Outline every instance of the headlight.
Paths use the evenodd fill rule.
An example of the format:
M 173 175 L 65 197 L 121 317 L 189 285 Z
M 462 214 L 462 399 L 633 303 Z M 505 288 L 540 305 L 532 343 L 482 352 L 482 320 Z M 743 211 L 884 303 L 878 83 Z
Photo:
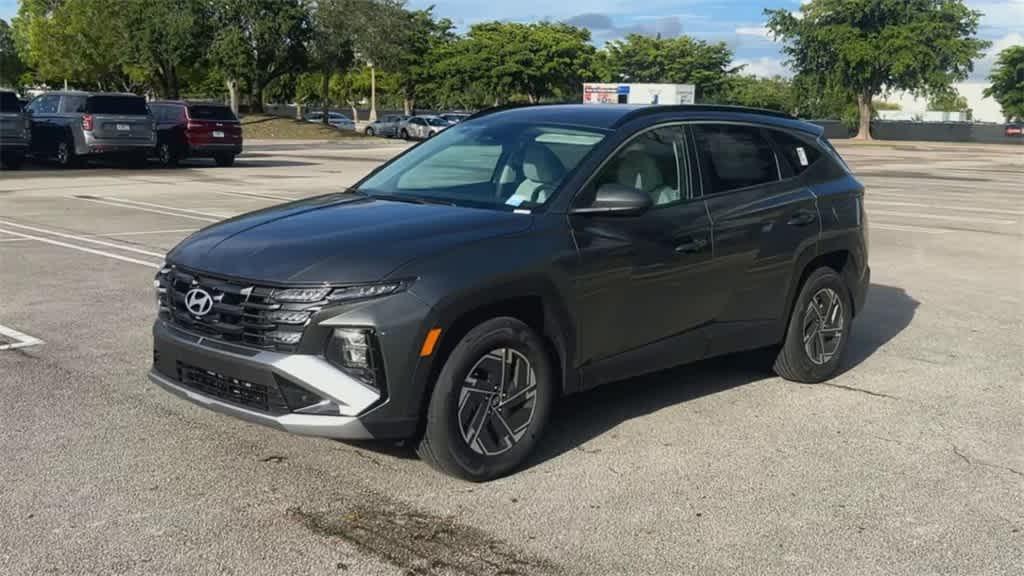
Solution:
M 292 303 L 318 303 L 327 300 L 331 302 L 341 302 L 373 298 L 389 295 L 405 290 L 412 281 L 406 280 L 397 280 L 371 284 L 357 285 L 334 288 L 325 286 L 309 288 L 295 288 L 274 290 L 272 297 L 279 302 Z
M 171 273 L 171 268 L 165 265 L 156 275 L 153 281 L 156 302 L 159 314 L 169 311 L 170 307 L 168 299 L 168 290 L 165 284 L 167 274 Z

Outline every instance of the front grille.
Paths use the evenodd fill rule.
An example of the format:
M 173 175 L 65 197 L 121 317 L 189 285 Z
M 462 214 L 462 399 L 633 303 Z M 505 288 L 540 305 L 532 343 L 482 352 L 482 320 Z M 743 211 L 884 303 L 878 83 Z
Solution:
M 247 347 L 286 352 L 294 352 L 311 315 L 319 310 L 325 302 L 305 303 L 280 302 L 274 298 L 275 288 L 250 285 L 193 272 L 174 267 L 162 269 L 157 276 L 157 288 L 162 317 L 174 325 L 196 334 Z M 207 313 L 199 315 L 188 308 L 187 296 L 197 289 L 209 296 L 212 302 Z

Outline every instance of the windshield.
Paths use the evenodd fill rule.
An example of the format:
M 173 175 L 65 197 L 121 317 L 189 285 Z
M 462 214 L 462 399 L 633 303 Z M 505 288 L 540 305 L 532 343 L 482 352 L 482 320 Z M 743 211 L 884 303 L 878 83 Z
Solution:
M 371 195 L 448 203 L 476 207 L 508 210 L 533 208 L 544 204 L 553 196 L 563 181 L 580 162 L 606 135 L 601 131 L 550 125 L 498 122 L 483 119 L 453 126 L 408 152 L 367 179 L 357 188 L 360 192 Z

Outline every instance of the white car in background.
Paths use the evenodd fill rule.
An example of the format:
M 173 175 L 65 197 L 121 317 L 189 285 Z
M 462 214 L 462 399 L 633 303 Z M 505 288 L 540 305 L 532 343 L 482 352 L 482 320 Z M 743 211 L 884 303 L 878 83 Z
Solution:
M 438 116 L 428 115 L 420 115 L 408 119 L 402 126 L 400 130 L 400 138 L 407 140 L 414 139 L 423 140 L 430 138 L 453 125 L 450 122 Z
M 354 131 L 356 127 L 355 123 L 348 117 L 343 114 L 336 112 L 328 112 L 328 124 L 340 130 L 349 130 Z M 323 119 L 323 112 L 312 112 L 305 116 L 306 121 L 312 123 L 322 123 Z

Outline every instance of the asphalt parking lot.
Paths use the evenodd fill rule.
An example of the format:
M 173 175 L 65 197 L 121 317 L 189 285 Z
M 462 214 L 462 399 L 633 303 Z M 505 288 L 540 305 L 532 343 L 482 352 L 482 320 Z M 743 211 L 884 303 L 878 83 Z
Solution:
M 68 172 L 40 166 L 0 176 L 0 574 L 435 574 L 506 575 L 546 574 L 1020 574 L 1024 557 L 1024 147 L 895 144 L 837 145 L 869 189 L 873 282 L 866 308 L 857 320 L 845 372 L 829 385 L 791 384 L 752 368 L 746 356 L 726 358 L 598 389 L 559 406 L 539 454 L 517 475 L 478 486 L 440 476 L 399 447 L 355 445 L 291 436 L 202 410 L 151 386 L 145 376 L 151 360 L 152 278 L 165 252 L 193 230 L 229 216 L 348 185 L 402 148 L 398 143 L 251 143 L 232 169 L 200 161 L 178 170 L 96 167 Z

